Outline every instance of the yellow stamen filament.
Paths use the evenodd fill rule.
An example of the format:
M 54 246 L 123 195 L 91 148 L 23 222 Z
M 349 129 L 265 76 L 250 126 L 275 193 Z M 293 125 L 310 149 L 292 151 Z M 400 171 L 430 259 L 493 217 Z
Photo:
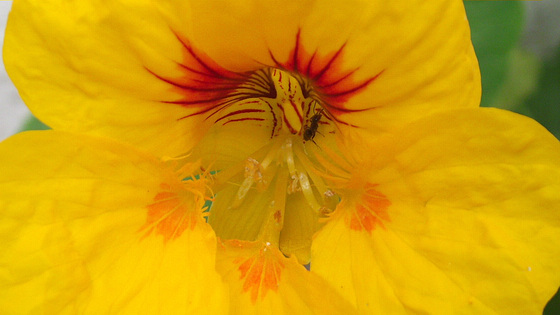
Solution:
M 322 165 L 324 168 L 329 170 L 329 174 L 330 173 L 334 174 L 332 176 L 330 175 L 324 174 L 324 177 L 329 179 L 332 180 L 338 180 L 343 179 L 348 180 L 350 175 L 348 171 L 346 171 L 338 166 L 333 164 L 320 154 L 315 153 L 314 155 L 320 165 Z
M 321 207 L 321 206 L 317 201 L 313 192 L 309 181 L 307 177 L 304 173 L 299 173 L 299 180 L 302 190 L 302 192 L 305 198 L 309 205 L 314 211 L 318 212 Z
M 251 187 L 253 185 L 254 181 L 252 177 L 249 177 L 245 178 L 237 192 L 236 196 L 231 205 L 232 208 L 236 208 L 240 205 L 247 194 L 247 193 Z
M 219 172 L 215 175 L 214 180 L 214 189 L 217 191 L 221 190 L 225 184 L 229 182 L 233 177 L 244 171 L 245 160 L 241 162 L 236 164 L 224 170 L 219 170 Z
M 352 165 L 347 161 L 339 154 L 333 151 L 332 148 L 328 147 L 329 146 L 325 146 L 321 149 L 323 149 L 328 157 L 332 159 L 335 163 L 339 165 L 341 169 L 346 170 L 350 170 L 352 169 Z
M 290 175 L 296 175 L 297 171 L 295 165 L 292 147 L 292 143 L 291 138 L 287 138 L 285 143 L 283 147 L 283 151 L 285 158 L 285 159 Z
M 262 168 L 266 170 L 271 163 L 271 162 L 275 160 L 277 156 L 278 150 L 282 145 L 284 141 L 274 141 L 273 145 L 272 146 L 265 157 L 262 161 L 261 164 Z
M 165 156 L 164 156 L 160 159 L 164 162 L 173 161 L 182 160 L 187 158 L 191 156 L 191 154 L 193 153 L 189 152 L 175 157 Z
M 237 192 L 236 197 L 233 202 L 231 206 L 234 208 L 238 207 L 241 203 L 254 183 L 256 183 L 258 191 L 264 191 L 267 185 L 263 175 L 263 167 L 255 158 L 249 157 L 245 162 L 244 175 L 244 179 L 240 187 Z
M 330 189 L 328 187 L 324 182 L 322 178 L 318 174 L 324 174 L 324 172 L 320 172 L 317 168 L 313 166 L 312 162 L 310 161 L 308 157 L 300 146 L 295 146 L 294 152 L 299 161 L 303 164 L 303 166 L 307 171 L 307 173 L 316 187 L 319 192 L 323 194 Z
M 226 169 L 220 171 L 215 175 L 214 188 L 217 192 L 234 177 L 240 173 L 244 172 L 247 164 L 247 159 L 246 159 Z M 266 151 L 267 153 L 265 160 L 263 160 L 267 163 L 260 163 L 264 171 L 274 158 L 274 154 L 273 153 L 277 151 L 281 144 L 274 140 L 272 146 L 264 146 L 260 149 L 253 153 L 250 158 L 258 161 L 259 157 L 263 155 Z

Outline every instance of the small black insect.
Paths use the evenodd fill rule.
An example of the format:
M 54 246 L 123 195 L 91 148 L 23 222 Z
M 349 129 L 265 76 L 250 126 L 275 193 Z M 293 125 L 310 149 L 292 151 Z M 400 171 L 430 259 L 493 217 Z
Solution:
M 308 126 L 304 126 L 303 134 L 303 138 L 305 142 L 310 140 L 314 142 L 315 143 L 313 139 L 318 131 L 317 130 L 319 126 L 319 122 L 322 116 L 323 109 L 321 109 L 318 113 L 314 114 L 309 120 L 310 122 Z

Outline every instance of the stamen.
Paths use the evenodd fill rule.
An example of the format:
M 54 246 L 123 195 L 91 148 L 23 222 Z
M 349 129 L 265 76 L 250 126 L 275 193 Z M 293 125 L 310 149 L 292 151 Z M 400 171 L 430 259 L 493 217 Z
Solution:
M 176 161 L 187 159 L 192 153 L 190 152 L 185 153 L 185 154 L 174 157 L 167 156 L 163 156 L 161 159 L 163 162 Z
M 301 186 L 299 182 L 299 177 L 295 175 L 291 175 L 290 177 L 291 181 L 288 187 L 287 193 L 290 194 L 297 193 L 295 192 L 301 191 Z
M 241 185 L 231 206 L 232 208 L 236 208 L 240 205 L 250 189 L 255 182 L 259 191 L 264 191 L 266 187 L 266 182 L 263 176 L 263 169 L 260 163 L 255 159 L 250 157 L 245 161 L 244 174 L 245 178 Z
M 261 163 L 261 166 L 266 170 L 272 161 L 277 157 L 278 149 L 282 146 L 283 142 L 276 140 L 273 144 L 267 155 L 265 157 Z
M 319 192 L 324 193 L 329 190 L 329 189 L 322 179 L 318 174 L 322 174 L 326 172 L 320 172 L 313 164 L 303 150 L 301 146 L 295 146 L 294 152 L 299 161 L 302 163 L 304 168 L 306 169 L 307 173 L 317 188 Z
M 220 170 L 215 177 L 214 189 L 217 191 L 219 190 L 234 177 L 240 173 L 244 172 L 246 165 L 246 160 L 244 160 L 224 170 Z M 264 155 L 265 152 L 267 152 L 267 156 L 265 159 L 265 163 L 260 163 L 264 171 L 273 159 L 274 154 L 270 157 L 268 156 L 277 151 L 281 144 L 282 143 L 272 142 L 272 146 L 266 145 L 261 148 L 252 154 L 248 157 L 258 161 L 260 156 Z
M 315 212 L 318 212 L 319 210 L 322 206 L 318 203 L 312 190 L 311 186 L 307 177 L 304 173 L 299 173 L 299 181 L 301 185 L 303 195 L 310 206 Z
M 249 177 L 245 178 L 237 192 L 236 196 L 231 205 L 232 208 L 236 208 L 240 205 L 247 194 L 247 193 L 251 187 L 254 182 L 253 178 L 252 177 Z
M 349 172 L 328 160 L 321 154 L 317 154 L 317 152 L 315 152 L 314 156 L 317 160 L 318 164 L 322 166 L 326 169 L 328 169 L 330 174 L 324 174 L 323 177 L 327 179 L 336 181 L 339 180 L 349 180 L 350 176 Z M 332 158 L 337 154 L 332 154 L 328 156 Z M 339 158 L 334 157 L 335 160 Z
M 352 165 L 347 161 L 339 154 L 333 151 L 331 147 L 325 146 L 323 149 L 328 157 L 330 158 L 344 170 L 350 170 L 352 169 Z
M 263 168 L 260 163 L 256 160 L 250 157 L 246 160 L 245 175 L 245 177 L 252 177 L 254 181 L 257 185 L 257 190 L 258 188 L 260 192 L 262 189 L 265 185 L 266 184 L 263 176 Z
M 294 175 L 297 173 L 295 165 L 293 153 L 292 148 L 292 142 L 291 138 L 287 138 L 285 144 L 284 144 L 282 149 L 284 153 L 285 157 L 285 160 L 287 164 L 290 175 Z

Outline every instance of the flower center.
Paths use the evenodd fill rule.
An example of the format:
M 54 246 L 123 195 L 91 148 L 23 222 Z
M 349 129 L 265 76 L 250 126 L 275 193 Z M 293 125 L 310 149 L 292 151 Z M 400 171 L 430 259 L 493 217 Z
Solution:
M 193 154 L 201 159 L 203 165 L 213 171 L 211 187 L 215 195 L 208 216 L 208 221 L 219 238 L 266 242 L 279 247 L 285 255 L 296 255 L 302 264 L 310 262 L 311 236 L 321 227 L 321 220 L 334 210 L 340 199 L 324 181 L 326 153 L 335 152 L 330 148 L 335 148 L 334 136 L 337 131 L 334 121 L 326 110 L 321 105 L 321 101 L 312 90 L 310 82 L 298 75 L 274 68 L 267 68 L 256 71 L 234 93 L 244 93 L 249 97 L 229 103 L 214 111 L 206 135 Z

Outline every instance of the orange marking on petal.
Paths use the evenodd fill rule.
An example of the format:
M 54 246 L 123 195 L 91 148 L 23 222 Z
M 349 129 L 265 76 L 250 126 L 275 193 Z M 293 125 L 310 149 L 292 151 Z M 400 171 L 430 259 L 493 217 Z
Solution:
M 391 220 L 386 209 L 391 205 L 391 203 L 386 196 L 374 189 L 375 185 L 371 184 L 367 184 L 363 195 L 361 201 L 357 203 L 353 213 L 348 217 L 347 223 L 350 229 L 358 231 L 364 230 L 371 234 L 372 230 L 378 225 L 385 229 L 383 222 Z
M 255 302 L 258 296 L 262 278 L 263 274 L 263 270 L 265 262 L 263 259 L 258 259 L 253 262 L 250 269 L 248 274 L 246 274 L 245 281 L 243 285 L 243 291 L 250 291 L 251 300 Z M 265 294 L 265 292 L 262 293 Z
M 176 194 L 172 192 L 160 192 L 154 197 L 154 201 L 159 201 L 169 199 L 175 198 Z
M 265 245 L 252 256 L 244 260 L 235 260 L 234 262 L 240 263 L 238 270 L 240 271 L 240 275 L 239 279 L 243 280 L 242 291 L 250 294 L 251 302 L 255 303 L 260 295 L 261 300 L 264 299 L 269 290 L 276 291 L 278 290 L 281 274 L 285 264 L 279 260 L 280 256 L 272 252 L 272 251 L 269 247 Z
M 241 274 L 240 278 L 244 278 L 247 274 L 251 267 L 255 259 L 254 257 L 251 258 L 246 260 L 242 263 L 240 265 L 238 269 L 240 270 Z
M 147 206 L 148 212 L 146 222 L 140 231 L 145 231 L 143 238 L 147 237 L 153 232 L 163 236 L 165 242 L 180 237 L 187 228 L 193 230 L 197 224 L 198 214 L 195 208 L 195 196 L 191 196 L 189 200 L 187 195 L 181 197 L 176 191 L 168 191 L 172 188 L 167 184 L 161 184 L 160 187 L 163 191 L 159 192 L 154 198 L 154 203 Z

